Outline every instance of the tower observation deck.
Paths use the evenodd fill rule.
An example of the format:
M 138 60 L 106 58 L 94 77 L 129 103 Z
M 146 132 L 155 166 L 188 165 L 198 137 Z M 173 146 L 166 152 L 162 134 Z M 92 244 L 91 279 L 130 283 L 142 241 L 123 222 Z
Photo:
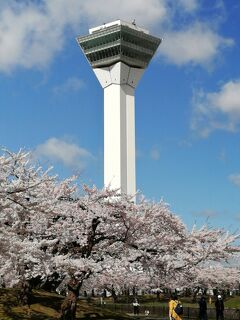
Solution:
M 135 153 L 135 121 L 134 90 L 145 69 L 155 53 L 162 39 L 150 35 L 148 31 L 133 24 L 118 20 L 113 22 L 105 24 L 89 30 L 89 35 L 77 37 L 77 41 L 93 69 L 101 85 L 104 89 L 104 185 L 119 189 L 120 191 L 134 196 L 136 192 Z
M 82 37 L 78 37 L 78 42 L 85 54 L 89 62 L 93 68 L 98 68 L 110 66 L 118 62 L 122 62 L 132 67 L 145 69 L 152 58 L 159 45 L 161 40 L 153 36 L 149 35 L 148 31 L 131 24 L 123 22 L 121 20 L 95 28 L 89 30 L 90 34 Z

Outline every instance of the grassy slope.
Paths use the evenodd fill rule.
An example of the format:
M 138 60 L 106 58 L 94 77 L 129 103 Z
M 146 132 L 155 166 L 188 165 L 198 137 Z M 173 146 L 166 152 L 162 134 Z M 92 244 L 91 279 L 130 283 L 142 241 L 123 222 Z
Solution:
M 59 314 L 58 312 L 63 299 L 64 298 L 56 294 L 43 291 L 34 291 L 31 307 L 30 314 L 27 307 L 18 306 L 17 299 L 17 291 L 12 289 L 0 289 L 0 320 L 22 320 L 27 319 L 50 320 L 57 319 Z M 125 320 L 130 319 L 126 316 L 125 318 L 123 315 L 119 316 L 119 315 L 106 310 L 102 310 L 86 303 L 86 301 L 81 300 L 78 305 L 77 312 L 77 319 L 118 319 Z

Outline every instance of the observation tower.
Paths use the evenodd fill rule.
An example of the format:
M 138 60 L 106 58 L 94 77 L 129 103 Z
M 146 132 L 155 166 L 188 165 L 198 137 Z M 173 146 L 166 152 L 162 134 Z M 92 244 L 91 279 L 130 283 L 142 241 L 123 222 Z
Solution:
M 126 193 L 134 196 L 136 192 L 135 153 L 135 89 L 143 73 L 156 51 L 161 41 L 162 40 L 149 34 L 147 30 L 139 27 L 133 22 L 132 24 L 119 20 L 96 27 L 89 30 L 89 35 L 77 37 L 77 41 L 90 64 L 104 91 L 104 185 L 115 189 L 119 189 L 121 193 Z

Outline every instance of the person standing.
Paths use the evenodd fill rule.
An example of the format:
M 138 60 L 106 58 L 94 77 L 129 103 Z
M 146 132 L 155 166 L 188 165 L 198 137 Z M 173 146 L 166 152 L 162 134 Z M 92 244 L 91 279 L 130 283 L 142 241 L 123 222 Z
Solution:
M 218 294 L 217 299 L 215 303 L 216 313 L 216 320 L 224 320 L 224 305 L 223 300 L 221 295 L 219 295 Z
M 172 294 L 170 298 L 169 305 L 169 319 L 172 320 L 182 320 L 181 316 L 180 315 L 176 313 L 176 310 L 175 312 L 177 306 L 180 305 L 181 305 L 181 303 L 178 299 L 176 294 Z
M 134 315 L 138 315 L 139 313 L 139 309 L 140 305 L 137 299 L 135 299 L 133 303 L 133 307 Z
M 212 302 L 212 297 L 210 295 L 209 299 L 209 303 L 211 306 Z
M 199 301 L 199 319 L 202 320 L 208 320 L 207 311 L 207 304 L 206 300 L 204 296 L 202 296 Z

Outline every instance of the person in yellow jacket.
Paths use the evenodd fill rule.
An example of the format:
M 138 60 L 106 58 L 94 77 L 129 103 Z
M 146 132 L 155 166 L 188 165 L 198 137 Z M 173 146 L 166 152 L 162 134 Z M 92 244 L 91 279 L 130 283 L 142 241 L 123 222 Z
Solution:
M 178 300 L 177 295 L 173 294 L 174 295 L 171 295 L 169 303 L 169 319 L 172 320 L 182 320 L 181 316 L 176 313 L 175 310 L 176 307 L 178 303 L 182 303 Z

